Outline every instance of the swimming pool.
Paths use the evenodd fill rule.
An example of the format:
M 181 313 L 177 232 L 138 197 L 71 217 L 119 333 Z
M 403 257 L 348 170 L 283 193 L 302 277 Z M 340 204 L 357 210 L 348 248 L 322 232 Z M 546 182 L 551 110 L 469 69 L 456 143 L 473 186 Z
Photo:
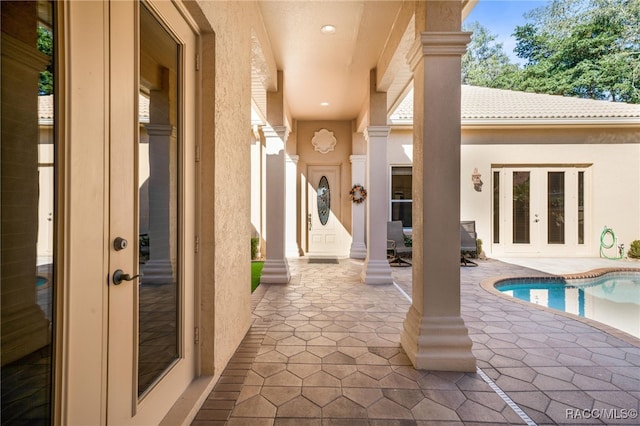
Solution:
M 494 288 L 503 293 L 522 300 L 594 320 L 605 324 L 640 338 L 640 273 L 626 272 L 612 272 L 593 278 L 567 279 L 559 278 L 515 278 L 498 281 Z

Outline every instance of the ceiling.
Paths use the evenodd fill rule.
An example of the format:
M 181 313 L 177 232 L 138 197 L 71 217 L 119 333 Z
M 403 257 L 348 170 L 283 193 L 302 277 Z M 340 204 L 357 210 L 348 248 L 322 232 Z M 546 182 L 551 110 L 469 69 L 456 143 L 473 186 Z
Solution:
M 264 36 L 258 49 L 253 46 L 254 56 L 253 97 L 256 109 L 264 116 L 266 111 L 266 97 L 265 80 L 271 79 L 272 90 L 275 85 L 273 76 L 265 77 L 266 64 L 271 58 L 276 69 L 282 71 L 286 114 L 289 120 L 351 120 L 361 118 L 367 111 L 370 70 L 380 66 L 381 60 L 385 65 L 384 86 L 381 90 L 386 91 L 388 112 L 401 101 L 401 97 L 409 90 L 412 76 L 405 57 L 415 38 L 413 11 L 413 2 L 400 0 L 386 1 L 379 0 L 341 1 L 330 0 L 318 1 L 291 0 L 287 1 L 258 1 L 264 24 Z M 468 14 L 478 0 L 463 0 L 463 15 Z M 335 26 L 335 34 L 324 34 L 320 29 L 327 24 Z
M 266 29 L 277 68 L 283 71 L 285 101 L 292 117 L 297 120 L 349 120 L 357 118 L 367 98 L 370 69 L 375 68 L 401 6 L 401 1 L 276 1 L 259 3 Z M 335 34 L 323 34 L 320 28 L 328 24 L 335 26 Z

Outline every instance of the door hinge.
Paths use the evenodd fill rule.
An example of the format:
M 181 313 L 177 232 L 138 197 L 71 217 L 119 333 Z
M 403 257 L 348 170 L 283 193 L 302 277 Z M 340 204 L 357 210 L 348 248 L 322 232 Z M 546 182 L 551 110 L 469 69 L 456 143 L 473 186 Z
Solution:
M 199 237 L 197 236 L 195 236 L 194 252 L 199 254 Z
M 200 55 L 198 54 L 196 54 L 195 59 L 195 70 L 198 71 L 200 70 Z
M 199 329 L 200 328 L 196 327 L 194 329 L 194 344 L 199 344 Z
M 196 145 L 195 150 L 195 162 L 200 162 L 201 153 L 200 150 L 200 145 Z

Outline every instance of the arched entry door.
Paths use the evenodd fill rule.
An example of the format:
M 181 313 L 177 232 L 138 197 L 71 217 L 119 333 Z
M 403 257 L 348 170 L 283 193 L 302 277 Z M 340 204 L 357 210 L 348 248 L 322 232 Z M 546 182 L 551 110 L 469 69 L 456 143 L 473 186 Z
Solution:
M 341 253 L 342 247 L 341 226 L 340 166 L 336 165 L 308 166 L 307 213 L 308 255 L 337 255 Z

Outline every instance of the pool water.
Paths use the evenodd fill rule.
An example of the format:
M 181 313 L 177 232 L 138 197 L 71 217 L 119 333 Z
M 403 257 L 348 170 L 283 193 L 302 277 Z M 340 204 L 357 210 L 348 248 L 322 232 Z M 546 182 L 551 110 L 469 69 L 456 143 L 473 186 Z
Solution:
M 501 292 L 522 300 L 588 318 L 605 324 L 640 338 L 640 273 L 620 273 L 616 272 L 603 275 L 597 278 L 568 280 L 559 278 L 545 279 L 508 279 L 496 283 L 495 288 Z

